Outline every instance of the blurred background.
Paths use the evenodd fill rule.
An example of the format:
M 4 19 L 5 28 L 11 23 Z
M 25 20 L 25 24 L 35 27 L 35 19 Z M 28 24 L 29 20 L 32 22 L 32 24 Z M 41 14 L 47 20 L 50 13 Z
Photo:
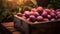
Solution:
M 60 8 L 60 0 L 0 0 L 0 22 L 8 22 L 13 21 L 14 15 L 19 12 L 24 12 L 26 10 L 31 10 L 33 8 L 37 8 L 35 7 L 41 6 L 47 8 L 52 8 L 56 10 L 56 9 Z

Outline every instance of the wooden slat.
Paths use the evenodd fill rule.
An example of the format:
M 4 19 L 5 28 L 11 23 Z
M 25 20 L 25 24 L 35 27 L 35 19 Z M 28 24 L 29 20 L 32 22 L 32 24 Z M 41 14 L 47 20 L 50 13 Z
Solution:
M 6 27 L 13 27 L 14 25 L 14 23 L 12 22 L 7 22 L 5 23 L 5 22 L 1 24 L 4 25 Z
M 14 27 L 14 22 L 6 22 L 8 23 L 5 22 L 1 24 L 7 28 L 5 29 L 7 29 L 13 33 L 14 34 L 21 34 L 21 32 L 17 31 Z

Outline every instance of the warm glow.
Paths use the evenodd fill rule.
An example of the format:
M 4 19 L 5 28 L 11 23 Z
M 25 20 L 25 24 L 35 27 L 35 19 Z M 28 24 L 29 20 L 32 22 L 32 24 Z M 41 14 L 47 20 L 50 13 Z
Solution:
M 17 4 L 22 5 L 24 2 L 24 0 L 17 0 Z
M 12 0 L 6 0 L 9 1 L 14 1 Z
M 30 4 L 36 1 L 26 0 L 4 0 L 5 4 L 9 7 L 18 7 L 16 6 L 22 7 Z M 35 4 L 36 4 L 36 3 L 35 2 Z

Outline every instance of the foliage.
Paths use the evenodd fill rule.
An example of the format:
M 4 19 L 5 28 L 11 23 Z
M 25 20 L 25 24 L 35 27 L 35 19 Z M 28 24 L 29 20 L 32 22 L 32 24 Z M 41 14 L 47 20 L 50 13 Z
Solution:
M 21 1 L 20 4 L 14 3 L 16 4 L 12 3 L 6 2 L 3 3 L 3 0 L 1 6 L 0 7 L 2 7 L 0 13 L 0 22 L 5 21 L 9 21 L 13 19 L 15 14 L 19 13 L 17 12 L 22 12 L 26 10 L 30 10 L 35 7 L 37 7 L 37 6 L 36 2 L 30 1 L 29 0 L 30 4 L 26 2 Z M 22 4 L 23 2 L 24 4 L 25 5 Z M 27 1 L 28 0 L 26 0 L 26 1 Z M 35 1 L 36 0 L 34 0 L 34 1 Z M 22 3 L 21 4 L 21 2 L 22 2 Z M 12 5 L 11 6 L 11 4 L 12 4 Z
M 47 7 L 50 8 L 56 9 L 55 10 L 60 8 L 60 0 L 51 0 Z

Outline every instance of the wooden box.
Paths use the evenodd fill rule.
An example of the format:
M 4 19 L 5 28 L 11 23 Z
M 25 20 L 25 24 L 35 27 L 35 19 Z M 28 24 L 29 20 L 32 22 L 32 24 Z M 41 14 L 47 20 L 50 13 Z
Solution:
M 60 20 L 56 21 L 44 22 L 37 23 L 33 23 L 29 22 L 22 18 L 16 15 L 14 17 L 14 27 L 18 30 L 22 32 L 24 34 L 59 34 L 60 32 Z

